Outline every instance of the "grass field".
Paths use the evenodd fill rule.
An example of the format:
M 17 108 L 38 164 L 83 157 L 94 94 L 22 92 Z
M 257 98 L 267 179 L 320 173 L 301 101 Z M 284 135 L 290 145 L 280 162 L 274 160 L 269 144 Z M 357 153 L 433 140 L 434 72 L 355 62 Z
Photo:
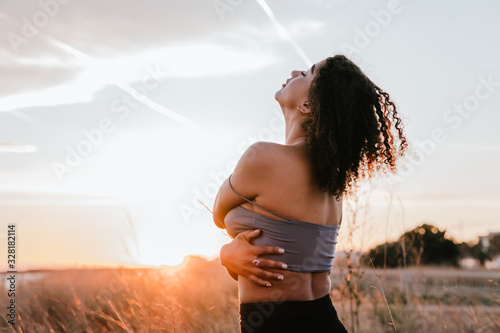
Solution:
M 2 305 L 2 332 L 225 332 L 239 332 L 238 317 L 237 283 L 229 278 L 217 260 L 210 261 L 197 257 L 190 257 L 178 270 L 160 268 L 47 271 L 18 274 L 16 292 L 17 315 L 15 328 L 8 323 L 6 318 L 8 301 L 6 285 L 1 286 L 0 301 Z M 331 294 L 340 317 L 349 332 L 447 332 L 500 332 L 500 271 L 465 271 L 441 268 L 417 268 L 402 270 L 374 270 L 370 268 L 351 269 L 335 267 L 331 277 L 333 286 Z

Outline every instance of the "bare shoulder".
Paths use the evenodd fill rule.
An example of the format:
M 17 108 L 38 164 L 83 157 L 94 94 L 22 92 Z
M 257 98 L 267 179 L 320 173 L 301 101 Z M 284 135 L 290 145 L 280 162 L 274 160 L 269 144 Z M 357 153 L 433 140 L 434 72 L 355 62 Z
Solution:
M 245 152 L 245 154 L 259 154 L 260 156 L 271 155 L 275 153 L 282 152 L 286 150 L 287 146 L 280 144 L 272 142 L 260 141 L 258 141 L 249 146 Z
M 255 165 L 253 166 L 270 168 L 277 163 L 281 162 L 283 158 L 286 158 L 289 154 L 289 150 L 287 146 L 281 144 L 270 142 L 259 141 L 254 143 L 250 146 L 247 149 L 243 154 L 240 160 L 241 163 Z
M 238 162 L 233 173 L 233 178 L 245 187 L 249 188 L 262 189 L 279 174 L 284 165 L 292 163 L 287 162 L 289 153 L 287 147 L 288 146 L 270 142 L 256 142 L 247 148 Z

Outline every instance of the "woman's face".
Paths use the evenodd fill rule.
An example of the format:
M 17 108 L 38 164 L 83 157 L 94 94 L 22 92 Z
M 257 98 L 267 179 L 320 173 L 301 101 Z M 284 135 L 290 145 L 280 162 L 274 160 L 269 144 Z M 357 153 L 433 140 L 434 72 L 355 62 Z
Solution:
M 291 77 L 283 84 L 281 89 L 275 93 L 275 98 L 279 104 L 283 107 L 295 108 L 307 101 L 309 88 L 314 78 L 317 75 L 319 67 L 327 60 L 325 59 L 313 65 L 308 70 L 304 71 L 295 70 L 291 72 Z

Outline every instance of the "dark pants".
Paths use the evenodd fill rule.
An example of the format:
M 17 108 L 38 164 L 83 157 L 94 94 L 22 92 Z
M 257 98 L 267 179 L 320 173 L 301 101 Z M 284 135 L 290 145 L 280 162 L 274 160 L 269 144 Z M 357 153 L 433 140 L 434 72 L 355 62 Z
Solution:
M 315 333 L 329 332 L 334 333 L 340 332 L 346 333 L 347 331 L 339 319 L 329 294 L 318 299 L 310 301 L 261 302 L 251 303 L 240 303 L 240 325 L 242 333 L 292 333 L 296 332 Z

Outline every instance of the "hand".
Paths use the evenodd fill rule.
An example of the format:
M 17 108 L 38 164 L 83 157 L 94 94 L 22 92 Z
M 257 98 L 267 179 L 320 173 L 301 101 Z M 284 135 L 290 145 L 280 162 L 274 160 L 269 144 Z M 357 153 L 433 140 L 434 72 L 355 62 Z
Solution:
M 286 269 L 285 263 L 259 257 L 260 261 L 258 268 L 252 264 L 252 260 L 263 254 L 281 254 L 285 251 L 278 247 L 270 246 L 257 246 L 250 244 L 250 239 L 256 237 L 260 234 L 261 230 L 249 230 L 240 233 L 233 239 L 231 243 L 226 244 L 221 248 L 220 255 L 221 264 L 226 267 L 229 273 L 231 271 L 236 274 L 244 277 L 261 286 L 271 287 L 271 283 L 265 280 L 283 280 L 283 275 L 266 270 L 263 268 L 275 268 Z

